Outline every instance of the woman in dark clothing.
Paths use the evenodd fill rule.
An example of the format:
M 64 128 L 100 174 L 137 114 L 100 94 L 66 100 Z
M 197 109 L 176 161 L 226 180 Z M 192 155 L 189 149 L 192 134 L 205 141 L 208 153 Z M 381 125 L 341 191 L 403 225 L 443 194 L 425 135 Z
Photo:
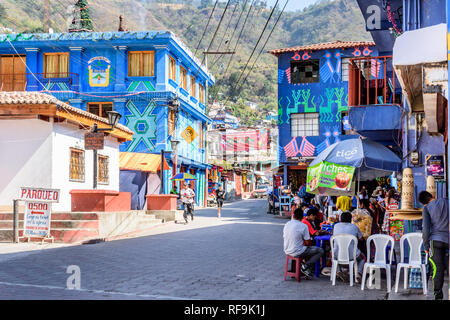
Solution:
M 225 191 L 223 190 L 221 184 L 218 189 L 216 195 L 216 199 L 218 207 L 218 218 L 222 217 L 221 216 L 221 208 L 222 208 L 225 196 Z

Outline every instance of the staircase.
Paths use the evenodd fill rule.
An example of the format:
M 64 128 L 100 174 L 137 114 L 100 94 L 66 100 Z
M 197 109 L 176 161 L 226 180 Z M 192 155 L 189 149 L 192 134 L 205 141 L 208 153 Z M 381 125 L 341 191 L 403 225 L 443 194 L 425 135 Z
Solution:
M 143 232 L 155 226 L 163 223 L 163 219 L 156 219 L 155 215 L 146 214 L 146 211 L 131 211 L 127 212 L 101 212 L 97 213 L 85 212 L 57 213 L 52 213 L 50 233 L 54 238 L 55 242 L 72 243 L 83 242 L 91 240 L 97 240 L 114 237 L 119 237 L 126 234 Z M 13 241 L 13 213 L 0 212 L 0 241 Z M 23 213 L 19 213 L 19 237 L 23 235 Z M 31 241 L 40 241 L 40 238 L 31 238 Z M 21 239 L 21 241 L 26 241 L 26 239 Z

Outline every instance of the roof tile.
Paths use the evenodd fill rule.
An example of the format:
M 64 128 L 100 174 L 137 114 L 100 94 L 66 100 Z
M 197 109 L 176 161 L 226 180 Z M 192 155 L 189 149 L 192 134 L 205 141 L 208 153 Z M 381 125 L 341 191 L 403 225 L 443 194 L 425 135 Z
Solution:
M 306 45 L 289 48 L 275 49 L 268 52 L 274 55 L 278 55 L 284 53 L 300 51 L 314 51 L 332 49 L 341 49 L 359 47 L 364 46 L 375 46 L 375 43 L 371 41 L 343 41 L 337 40 L 337 41 L 322 43 Z

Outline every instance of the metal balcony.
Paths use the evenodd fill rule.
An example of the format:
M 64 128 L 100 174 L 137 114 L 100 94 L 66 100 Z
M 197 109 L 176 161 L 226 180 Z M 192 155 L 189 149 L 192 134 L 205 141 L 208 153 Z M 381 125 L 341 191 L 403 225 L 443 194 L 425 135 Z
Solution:
M 349 68 L 349 106 L 388 105 L 398 105 L 402 104 L 402 91 L 398 81 L 397 81 L 395 72 L 392 66 L 392 56 L 381 56 L 377 57 L 363 57 L 350 59 Z

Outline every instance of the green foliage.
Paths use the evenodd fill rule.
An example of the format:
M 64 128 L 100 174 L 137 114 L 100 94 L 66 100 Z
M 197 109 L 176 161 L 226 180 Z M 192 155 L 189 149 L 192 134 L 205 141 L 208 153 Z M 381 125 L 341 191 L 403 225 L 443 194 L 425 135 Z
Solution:
M 370 34 L 365 31 L 364 20 L 355 0 L 323 0 L 300 11 L 285 12 L 267 45 L 251 73 L 247 75 L 256 57 L 259 53 L 268 33 L 264 36 L 239 84 L 237 82 L 265 24 L 270 12 L 266 1 L 256 1 L 230 65 L 230 55 L 208 55 L 208 68 L 217 80 L 215 86 L 209 89 L 209 101 L 218 100 L 229 100 L 234 115 L 241 118 L 242 123 L 251 125 L 253 120 L 265 118 L 268 111 L 277 111 L 277 58 L 267 52 L 268 50 L 338 40 L 371 40 Z M 191 50 L 195 52 L 216 0 L 199 0 L 195 1 L 177 0 L 128 0 L 124 6 L 123 1 L 115 0 L 89 1 L 90 18 L 96 31 L 116 31 L 118 27 L 118 15 L 123 14 L 128 30 L 169 30 L 175 33 Z M 8 20 L 15 20 L 15 25 L 3 21 L 3 26 L 12 28 L 19 32 L 37 30 L 42 27 L 43 17 L 43 10 L 36 0 L 0 0 L 8 13 Z M 228 10 L 211 48 L 212 51 L 229 51 L 233 50 L 249 6 L 247 7 L 232 39 L 231 36 L 236 25 L 245 0 L 234 0 Z M 67 9 L 62 1 L 52 2 L 50 25 L 57 32 L 67 32 L 65 13 Z M 201 61 L 204 56 L 200 53 L 208 47 L 227 3 L 222 1 L 217 7 L 211 21 L 207 32 L 198 49 L 197 56 Z M 245 106 L 245 101 L 251 101 L 260 105 L 261 113 Z M 279 12 L 274 15 L 268 27 L 270 31 Z M 239 6 L 232 18 L 235 3 Z M 88 1 L 80 0 L 80 4 L 86 5 Z M 2 10 L 0 5 L 0 22 L 2 22 Z M 222 47 L 218 47 L 223 37 Z M 230 28 L 225 30 L 230 21 Z M 241 86 L 244 79 L 247 81 Z

